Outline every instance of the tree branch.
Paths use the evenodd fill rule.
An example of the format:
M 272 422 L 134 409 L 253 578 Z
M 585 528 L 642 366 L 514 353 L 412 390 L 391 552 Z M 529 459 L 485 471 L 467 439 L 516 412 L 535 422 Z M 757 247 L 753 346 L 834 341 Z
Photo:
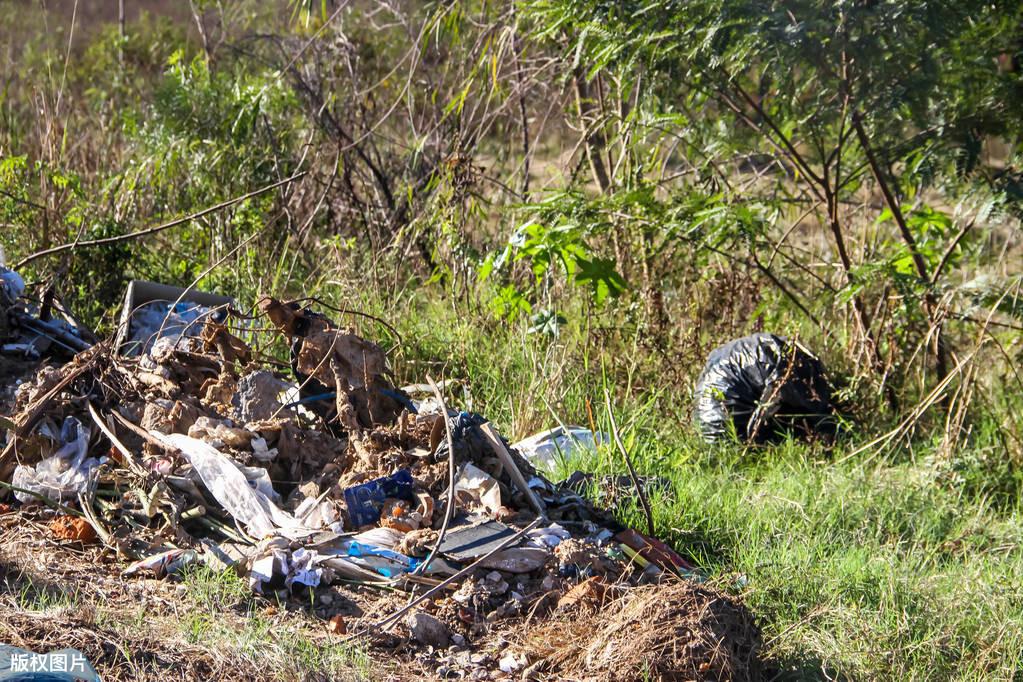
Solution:
M 17 270 L 38 259 L 79 247 L 90 247 L 123 242 L 151 235 L 197 219 L 270 191 L 276 188 L 293 182 L 307 175 L 309 171 L 302 171 L 289 177 L 256 190 L 220 203 L 202 210 L 157 226 L 122 235 L 91 240 L 77 241 L 56 246 L 30 255 L 13 264 L 12 269 Z

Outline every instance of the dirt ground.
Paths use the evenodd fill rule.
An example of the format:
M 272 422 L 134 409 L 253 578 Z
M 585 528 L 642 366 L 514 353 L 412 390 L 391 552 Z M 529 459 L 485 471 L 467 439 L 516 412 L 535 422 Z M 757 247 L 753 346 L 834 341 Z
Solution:
M 320 594 L 310 603 L 296 598 L 283 604 L 175 582 L 150 578 L 122 578 L 124 563 L 99 546 L 55 540 L 44 511 L 0 509 L 0 641 L 37 652 L 73 647 L 85 653 L 104 680 L 172 680 L 485 679 L 590 680 L 675 679 L 759 680 L 759 633 L 749 611 L 711 589 L 687 583 L 633 588 L 627 596 L 608 590 L 600 603 L 583 600 L 576 610 L 558 610 L 543 618 L 530 617 L 496 622 L 471 648 L 454 646 L 442 651 L 412 647 L 403 628 L 348 649 L 343 636 L 329 631 L 330 617 L 341 614 L 348 622 L 381 616 L 401 606 L 407 598 L 397 593 L 390 599 L 353 590 L 334 591 L 327 606 Z M 500 672 L 501 659 L 512 650 L 530 664 L 512 673 Z M 324 651 L 349 652 L 350 660 L 325 658 Z M 194 624 L 215 621 L 215 630 L 196 630 Z M 435 609 L 446 609 L 445 600 L 438 600 Z
M 42 512 L 0 512 L 0 641 L 38 653 L 71 647 L 82 651 L 105 680 L 183 680 L 328 679 L 313 672 L 281 666 L 280 672 L 269 672 L 260 656 L 226 648 L 221 637 L 208 641 L 190 641 L 188 622 L 214 616 L 219 630 L 244 632 L 254 607 L 270 641 L 275 631 L 285 632 L 296 641 L 305 641 L 309 647 L 328 647 L 337 644 L 338 637 L 328 632 L 323 614 L 297 604 L 256 603 L 245 599 L 217 599 L 217 595 L 194 594 L 182 583 L 150 578 L 125 578 L 120 575 L 125 565 L 99 546 L 56 541 Z M 382 658 L 369 668 L 353 667 L 352 678 L 401 679 L 408 672 Z M 339 610 L 358 611 L 357 605 L 347 605 Z M 210 606 L 225 607 L 210 615 Z

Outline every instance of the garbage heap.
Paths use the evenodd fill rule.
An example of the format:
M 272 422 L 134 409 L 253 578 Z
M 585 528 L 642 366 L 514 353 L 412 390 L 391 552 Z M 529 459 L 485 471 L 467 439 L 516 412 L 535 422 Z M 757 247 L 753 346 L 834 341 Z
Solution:
M 334 614 L 328 623 L 339 636 L 366 636 L 376 643 L 397 637 L 437 660 L 450 647 L 471 651 L 507 623 L 562 622 L 561 632 L 578 627 L 578 616 L 558 622 L 559 614 L 584 605 L 597 611 L 638 585 L 679 585 L 673 576 L 699 580 L 698 571 L 664 543 L 622 526 L 568 485 L 556 485 L 543 476 L 480 415 L 451 410 L 431 386 L 394 387 L 385 349 L 305 307 L 268 298 L 260 302 L 257 319 L 196 319 L 200 332 L 163 336 L 134 358 L 118 353 L 111 342 L 99 343 L 60 367 L 45 367 L 19 388 L 0 456 L 0 495 L 54 510 L 53 532 L 68 541 L 102 542 L 125 563 L 124 575 L 173 576 L 200 564 L 238 572 L 256 593 L 286 599 L 331 588 L 363 605 L 356 614 Z M 674 636 L 671 646 L 648 642 L 640 658 L 658 646 L 664 648 L 664 673 L 742 679 L 755 673 L 756 627 L 749 618 L 735 616 L 742 624 L 733 652 L 723 656 L 715 642 L 676 648 L 679 631 L 659 621 L 656 637 Z M 518 637 L 518 647 L 494 663 L 507 673 L 523 669 L 550 655 L 550 638 Z M 273 329 L 271 342 L 286 342 L 291 354 L 288 368 L 241 339 L 258 328 Z M 605 635 L 618 652 L 637 625 L 626 621 L 619 636 Z M 705 603 L 730 604 L 726 598 L 707 592 Z M 573 667 L 561 650 L 561 673 Z M 396 605 L 394 590 L 410 593 Z

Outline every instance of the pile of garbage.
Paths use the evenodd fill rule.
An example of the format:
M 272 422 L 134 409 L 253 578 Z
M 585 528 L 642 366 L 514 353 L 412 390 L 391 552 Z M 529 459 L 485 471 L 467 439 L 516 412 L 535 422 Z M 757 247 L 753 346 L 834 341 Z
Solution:
M 580 485 L 551 483 L 530 461 L 547 462 L 575 447 L 591 447 L 607 437 L 574 427 L 547 432 L 513 448 L 483 416 L 449 408 L 437 384 L 396 387 L 385 349 L 305 305 L 264 298 L 255 316 L 242 316 L 228 303 L 202 305 L 182 290 L 176 299 L 128 304 L 118 342 L 101 342 L 80 351 L 65 365 L 45 366 L 18 388 L 0 452 L 0 496 L 53 510 L 52 533 L 64 541 L 101 542 L 124 563 L 124 576 L 174 576 L 201 564 L 239 573 L 255 593 L 285 599 L 305 593 L 381 595 L 381 607 L 330 616 L 330 628 L 340 636 L 401 637 L 434 656 L 450 649 L 469 652 L 501 622 L 540 618 L 635 586 L 665 584 L 672 578 L 700 579 L 698 570 L 661 541 L 622 525 L 579 493 Z M 494 662 L 503 672 L 516 672 L 533 664 L 524 647 Z M 287 343 L 291 361 L 284 365 L 262 352 L 254 340 L 274 341 Z M 402 607 L 386 600 L 396 589 L 410 593 Z
M 731 438 L 743 442 L 761 444 L 779 440 L 788 435 L 829 440 L 837 435 L 839 422 L 832 400 L 832 390 L 823 365 L 819 359 L 799 343 L 773 334 L 760 333 L 731 341 L 713 350 L 697 381 L 694 421 L 703 438 L 709 442 Z
M 59 301 L 55 299 L 52 287 L 48 288 L 38 303 L 28 301 L 24 298 L 26 283 L 18 273 L 0 265 L 0 356 L 35 361 L 47 355 L 66 358 L 87 349 L 92 345 L 70 316 L 61 307 Z

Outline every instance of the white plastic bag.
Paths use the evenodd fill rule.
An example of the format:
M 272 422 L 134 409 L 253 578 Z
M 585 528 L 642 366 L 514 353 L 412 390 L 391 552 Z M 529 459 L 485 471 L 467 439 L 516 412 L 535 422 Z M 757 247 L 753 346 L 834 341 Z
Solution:
M 6 306 L 13 305 L 24 292 L 26 286 L 22 277 L 16 272 L 7 269 L 0 265 L 0 302 Z
M 548 471 L 554 468 L 560 458 L 568 458 L 576 454 L 588 452 L 595 452 L 598 445 L 610 442 L 609 436 L 599 432 L 595 432 L 580 426 L 558 427 L 539 433 L 513 444 L 511 448 L 516 450 L 534 466 Z
M 267 481 L 258 481 L 253 485 L 246 476 L 232 460 L 205 442 L 182 434 L 167 435 L 151 430 L 152 435 L 168 445 L 181 451 L 191 464 L 206 487 L 217 501 L 254 537 L 261 538 L 278 533 L 277 529 L 310 533 L 316 531 L 305 527 L 298 519 L 277 507 L 265 491 Z
M 75 499 L 77 495 L 85 490 L 92 470 L 101 464 L 101 460 L 86 457 L 91 431 L 74 417 L 66 417 L 61 428 L 60 440 L 62 445 L 57 451 L 34 466 L 19 465 L 15 470 L 11 485 L 40 494 L 55 501 L 62 502 Z M 34 496 L 16 490 L 15 497 L 25 504 L 35 500 Z

